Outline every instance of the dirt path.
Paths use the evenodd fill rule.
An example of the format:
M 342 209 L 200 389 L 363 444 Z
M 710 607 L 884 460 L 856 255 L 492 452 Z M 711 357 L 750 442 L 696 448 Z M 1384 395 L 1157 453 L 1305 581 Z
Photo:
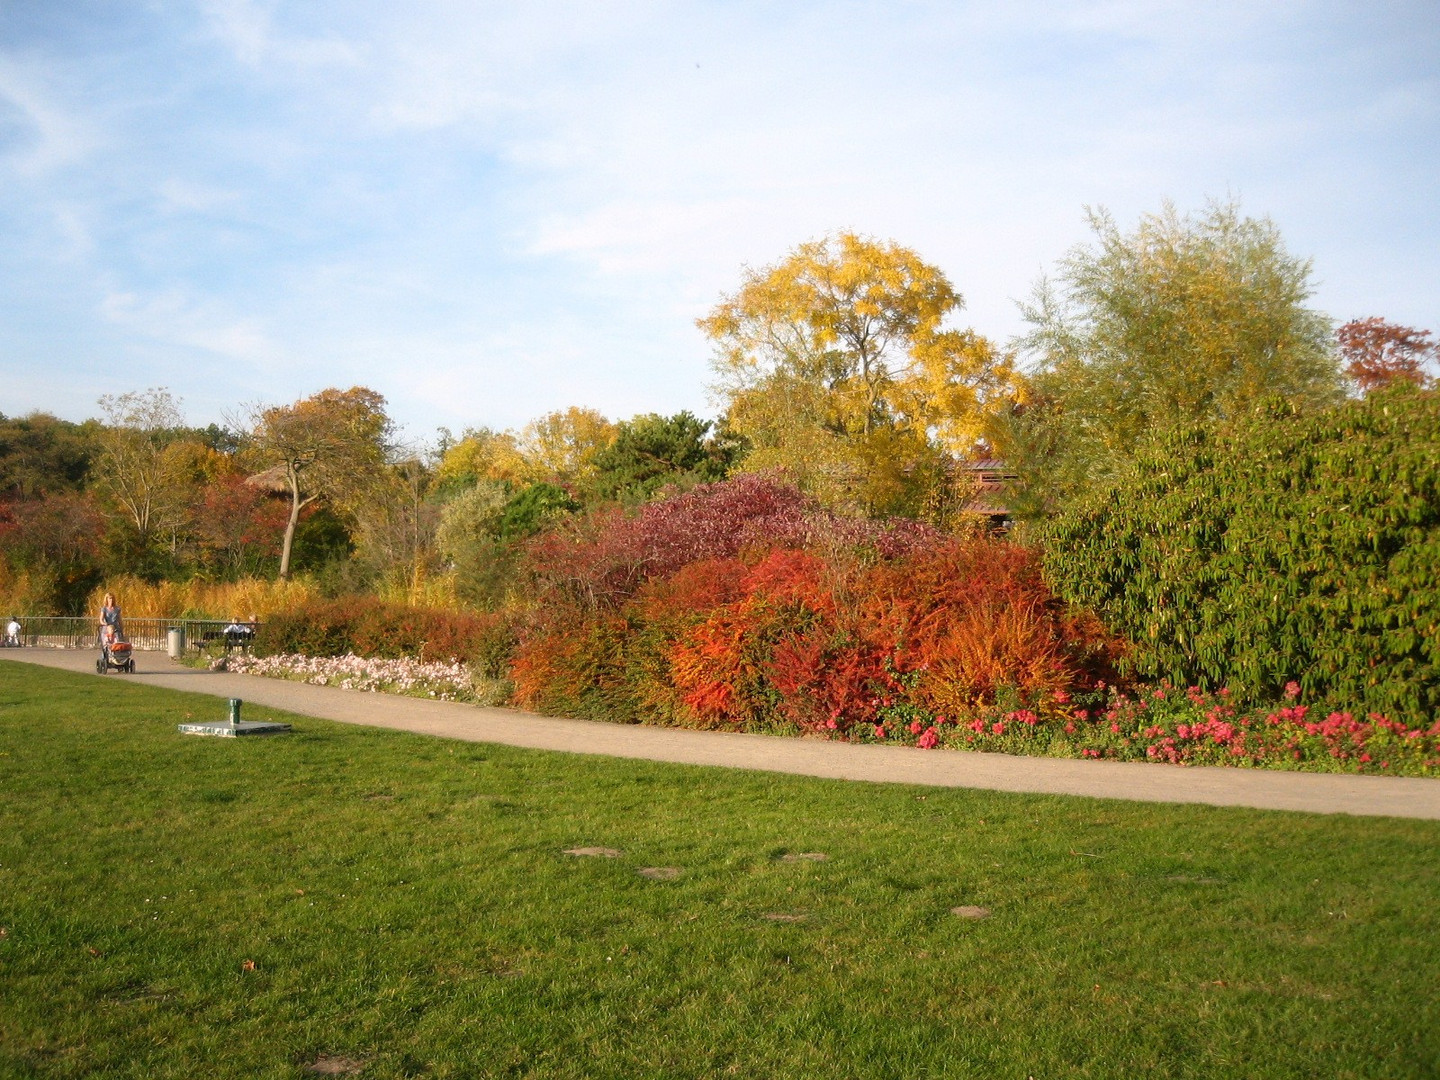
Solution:
M 1332 813 L 1440 819 L 1440 780 L 1431 779 L 1289 773 L 1272 771 L 1024 757 L 639 726 L 629 726 L 544 717 L 519 711 L 356 692 L 259 677 L 197 670 L 177 664 L 160 653 L 137 654 L 138 675 L 104 677 L 246 701 L 245 719 L 264 720 L 267 707 L 346 723 L 389 728 L 461 740 L 656 761 L 750 769 L 831 778 L 937 786 Z M 95 652 L 85 650 L 0 650 L 0 660 L 31 663 L 94 675 Z M 217 703 L 214 719 L 223 719 L 223 708 Z

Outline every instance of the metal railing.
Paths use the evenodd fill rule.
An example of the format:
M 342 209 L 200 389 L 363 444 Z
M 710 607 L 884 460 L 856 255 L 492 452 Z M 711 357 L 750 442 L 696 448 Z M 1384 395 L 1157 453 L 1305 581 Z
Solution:
M 184 631 L 186 652 L 196 652 L 215 643 L 230 648 L 247 649 L 260 623 L 233 623 L 227 620 L 140 618 L 123 618 L 126 638 L 137 651 L 166 651 L 168 647 L 168 630 L 178 627 Z M 21 627 L 20 646 L 72 649 L 93 649 L 98 647 L 98 619 L 90 616 L 66 617 L 38 617 L 18 618 Z M 249 629 L 249 634 L 228 629 L 237 626 Z M 9 645 L 9 641 L 0 632 L 0 644 Z

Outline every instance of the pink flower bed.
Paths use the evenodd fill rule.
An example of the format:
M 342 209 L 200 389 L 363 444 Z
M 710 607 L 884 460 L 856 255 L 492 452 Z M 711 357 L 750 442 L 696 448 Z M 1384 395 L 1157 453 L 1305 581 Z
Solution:
M 1179 691 L 1165 683 L 1128 694 L 1109 688 L 1080 704 L 1062 694 L 1031 708 L 986 708 L 969 717 L 924 716 L 912 707 L 883 699 L 875 702 L 875 723 L 854 732 L 859 741 L 899 742 L 929 749 L 938 747 L 1023 754 L 1046 754 L 1191 765 L 1212 765 L 1440 777 L 1440 723 L 1406 723 L 1375 713 L 1359 715 L 1345 710 L 1322 711 L 1300 702 L 1300 686 L 1290 683 L 1283 701 L 1270 707 L 1242 709 L 1233 705 L 1228 689 L 1211 694 L 1194 687 Z
M 211 669 L 288 679 L 318 685 L 367 692 L 385 692 L 440 700 L 467 701 L 476 698 L 476 686 L 470 671 L 460 663 L 425 662 L 412 659 L 390 659 L 347 655 L 336 657 L 312 657 L 296 654 L 282 654 L 265 657 L 234 655 L 212 661 Z

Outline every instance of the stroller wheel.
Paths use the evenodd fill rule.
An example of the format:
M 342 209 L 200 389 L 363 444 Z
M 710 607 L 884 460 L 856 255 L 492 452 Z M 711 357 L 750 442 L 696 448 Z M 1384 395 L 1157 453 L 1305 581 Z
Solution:
M 136 670 L 135 661 L 132 659 L 127 662 L 127 667 L 126 669 L 129 674 L 134 674 Z
M 103 656 L 97 660 L 96 665 L 97 674 L 105 674 L 107 665 Z

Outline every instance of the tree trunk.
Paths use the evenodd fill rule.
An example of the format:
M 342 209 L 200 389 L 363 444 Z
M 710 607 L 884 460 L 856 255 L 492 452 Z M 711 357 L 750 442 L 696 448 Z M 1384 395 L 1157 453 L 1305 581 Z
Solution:
M 283 538 L 279 575 L 279 580 L 288 580 L 290 576 L 290 566 L 293 541 L 302 504 L 298 483 L 298 478 L 293 470 L 289 470 L 289 476 L 292 499 L 291 506 Z

